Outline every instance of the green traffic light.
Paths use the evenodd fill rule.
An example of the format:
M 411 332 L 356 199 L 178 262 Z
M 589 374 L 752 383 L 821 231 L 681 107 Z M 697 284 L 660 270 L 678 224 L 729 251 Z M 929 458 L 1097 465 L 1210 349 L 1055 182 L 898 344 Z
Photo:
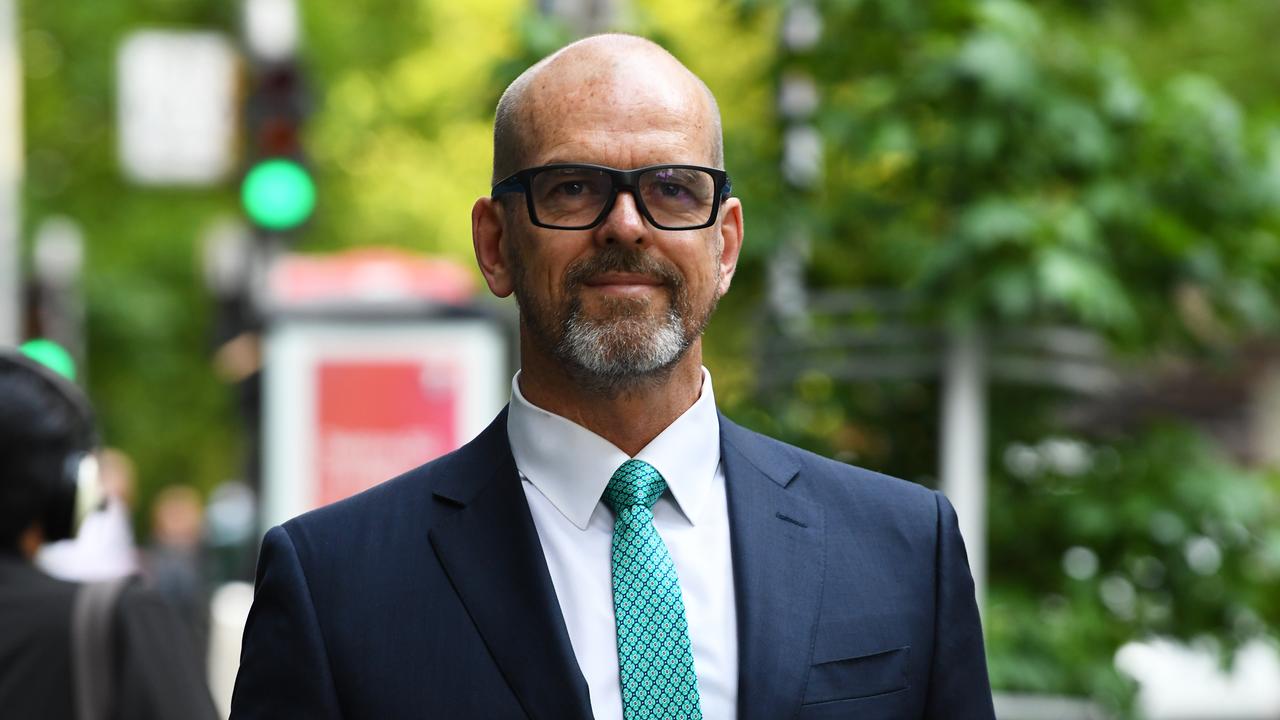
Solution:
M 251 220 L 262 227 L 272 230 L 287 230 L 298 226 L 308 219 L 314 210 L 316 199 L 315 185 L 308 172 L 298 163 L 287 159 L 275 158 L 258 163 L 246 174 L 241 189 L 242 203 Z
M 28 341 L 22 344 L 19 349 L 26 356 L 40 363 L 66 378 L 74 381 L 76 376 L 75 361 L 69 352 L 59 344 L 49 339 L 37 338 Z

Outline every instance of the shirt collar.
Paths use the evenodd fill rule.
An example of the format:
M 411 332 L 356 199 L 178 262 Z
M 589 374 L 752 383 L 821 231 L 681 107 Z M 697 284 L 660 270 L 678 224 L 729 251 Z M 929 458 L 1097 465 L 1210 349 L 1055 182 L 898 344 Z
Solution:
M 563 417 L 539 408 L 526 400 L 520 390 L 518 373 L 513 379 L 507 426 L 510 445 L 518 470 L 576 527 L 585 530 L 613 473 L 630 457 L 606 439 Z M 677 505 L 691 524 L 696 524 L 708 498 L 720 459 L 719 424 L 710 375 L 704 366 L 701 391 L 695 403 L 634 456 L 652 465 L 663 477 Z

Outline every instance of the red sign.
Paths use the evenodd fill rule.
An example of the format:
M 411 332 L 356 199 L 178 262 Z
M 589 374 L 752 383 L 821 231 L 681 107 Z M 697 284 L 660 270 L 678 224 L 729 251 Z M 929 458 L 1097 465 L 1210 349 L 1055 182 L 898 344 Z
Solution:
M 453 363 L 415 360 L 403 361 L 380 360 L 352 361 L 322 361 L 317 368 L 316 466 L 319 474 L 316 502 L 321 505 L 339 500 L 401 473 L 458 447 L 457 390 L 461 385 L 458 369 Z

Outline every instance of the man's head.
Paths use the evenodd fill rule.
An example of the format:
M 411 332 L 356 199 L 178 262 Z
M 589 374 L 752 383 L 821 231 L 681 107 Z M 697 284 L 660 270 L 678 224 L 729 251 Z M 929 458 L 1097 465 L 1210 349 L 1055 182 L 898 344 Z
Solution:
M 681 105 L 692 102 L 689 117 L 672 119 L 690 123 L 679 132 L 705 133 L 707 164 L 722 169 L 724 165 L 722 130 L 718 105 L 709 87 L 667 51 L 649 40 L 625 34 L 609 34 L 591 37 L 569 45 L 535 64 L 514 80 L 501 96 L 495 114 L 493 184 L 529 165 L 545 131 L 558 129 L 550 126 L 568 121 L 582 98 L 602 98 L 607 104 L 617 99 L 617 112 L 628 112 L 628 107 L 659 111 L 671 100 Z
M 715 100 L 704 84 L 666 51 L 645 39 L 623 35 L 603 35 L 576 42 L 531 67 L 506 90 L 498 107 L 495 123 L 494 183 L 523 170 L 555 164 L 587 164 L 622 170 L 671 165 L 710 167 L 714 173 L 669 168 L 641 175 L 635 187 L 619 189 L 609 205 L 607 172 L 598 173 L 599 187 L 572 180 L 545 188 L 523 187 L 478 201 L 472 213 L 477 259 L 492 291 L 502 297 L 514 292 L 521 308 L 522 344 L 526 354 L 539 353 L 560 366 L 579 383 L 599 391 L 625 390 L 658 380 L 700 342 L 701 333 L 717 301 L 729 287 L 743 236 L 740 202 L 722 192 L 723 155 L 719 115 Z M 589 191 L 601 194 L 599 223 L 583 229 L 553 229 L 535 224 L 529 210 L 555 192 L 579 198 Z M 661 205 L 683 191 L 681 172 L 699 177 L 698 207 L 711 224 L 686 231 L 656 226 L 697 226 L 700 221 L 672 219 Z
M 70 534 L 74 514 L 75 486 L 70 481 L 68 465 L 93 448 L 92 420 L 88 404 L 75 386 L 15 351 L 0 351 L 0 453 L 0 551 L 13 554 L 22 550 L 21 539 L 33 528 L 41 530 L 46 538 L 55 539 Z

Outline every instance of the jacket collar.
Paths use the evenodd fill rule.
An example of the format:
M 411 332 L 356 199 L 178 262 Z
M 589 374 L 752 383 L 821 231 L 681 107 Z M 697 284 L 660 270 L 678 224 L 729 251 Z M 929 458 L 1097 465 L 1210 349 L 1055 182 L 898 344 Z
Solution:
M 507 441 L 505 409 L 481 435 L 447 460 L 440 470 L 435 493 L 437 500 L 457 507 L 457 511 L 437 524 L 429 533 L 429 539 L 445 571 L 504 676 L 529 717 L 538 720 L 586 719 L 591 717 L 587 685 L 576 662 L 548 570 Z

